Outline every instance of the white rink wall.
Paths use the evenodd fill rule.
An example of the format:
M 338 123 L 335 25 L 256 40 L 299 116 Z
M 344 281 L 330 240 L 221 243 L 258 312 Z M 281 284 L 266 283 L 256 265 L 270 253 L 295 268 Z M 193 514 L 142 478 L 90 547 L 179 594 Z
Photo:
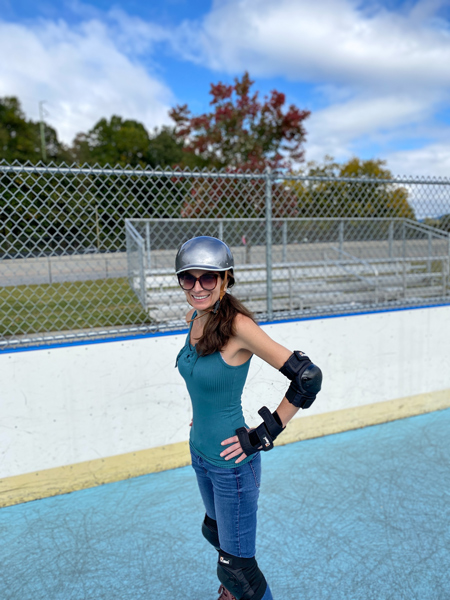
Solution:
M 188 439 L 191 414 L 190 403 L 183 381 L 174 366 L 176 356 L 185 339 L 186 333 L 16 352 L 0 353 L 0 478 L 17 475 L 179 442 Z M 263 326 L 269 335 L 292 350 L 303 350 L 322 368 L 324 375 L 323 389 L 313 407 L 302 414 L 310 415 L 386 401 L 450 388 L 450 306 L 277 323 Z M 254 356 L 243 397 L 244 412 L 249 425 L 259 422 L 257 411 L 263 404 L 274 410 L 282 398 L 288 383 L 284 376 Z

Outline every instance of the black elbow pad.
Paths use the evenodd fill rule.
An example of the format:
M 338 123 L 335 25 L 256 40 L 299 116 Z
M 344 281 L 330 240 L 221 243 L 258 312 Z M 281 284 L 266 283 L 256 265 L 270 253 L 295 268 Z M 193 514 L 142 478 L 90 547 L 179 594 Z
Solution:
M 309 358 L 303 353 L 295 350 L 280 370 L 283 374 L 291 380 L 291 384 L 286 393 L 286 399 L 295 406 L 306 409 L 310 407 L 314 401 L 318 392 L 320 391 L 322 382 L 322 373 L 319 367 L 313 364 Z

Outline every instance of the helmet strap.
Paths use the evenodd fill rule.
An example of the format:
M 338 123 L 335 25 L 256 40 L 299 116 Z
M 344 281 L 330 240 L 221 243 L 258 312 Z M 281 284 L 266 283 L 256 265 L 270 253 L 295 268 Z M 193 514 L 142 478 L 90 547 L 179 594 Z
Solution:
M 228 279 L 228 271 L 225 271 L 224 277 L 223 281 L 221 285 L 220 295 L 220 299 L 219 302 L 221 301 L 226 292 L 227 283 Z
M 220 294 L 220 295 L 218 302 L 217 300 L 212 310 L 212 311 L 216 315 L 219 309 L 220 303 L 224 296 L 226 292 L 226 289 L 228 277 L 228 271 L 225 271 L 225 273 L 223 281 L 221 285 Z

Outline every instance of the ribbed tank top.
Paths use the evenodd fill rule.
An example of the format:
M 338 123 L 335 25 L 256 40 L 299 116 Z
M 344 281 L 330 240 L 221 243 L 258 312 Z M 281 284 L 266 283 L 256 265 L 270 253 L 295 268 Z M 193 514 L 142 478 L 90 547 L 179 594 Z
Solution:
M 222 441 L 235 435 L 236 428 L 246 426 L 242 410 L 241 397 L 250 364 L 250 359 L 243 364 L 238 366 L 227 365 L 219 351 L 205 356 L 198 356 L 195 346 L 190 343 L 191 322 L 185 344 L 177 356 L 176 365 L 185 381 L 191 399 L 193 411 L 193 422 L 190 433 L 190 443 L 194 451 L 203 458 L 215 465 L 226 468 L 234 468 L 236 457 L 227 461 L 219 454 L 228 446 L 221 446 Z M 239 463 L 241 465 L 248 461 L 250 457 Z

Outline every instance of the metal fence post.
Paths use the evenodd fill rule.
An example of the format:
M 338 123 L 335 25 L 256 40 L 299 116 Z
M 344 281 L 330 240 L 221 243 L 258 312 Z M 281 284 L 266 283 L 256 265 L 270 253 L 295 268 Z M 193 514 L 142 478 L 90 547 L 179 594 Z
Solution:
M 140 285 L 140 289 L 141 303 L 146 311 L 147 309 L 147 298 L 146 279 L 146 275 L 144 267 L 144 244 L 142 238 L 139 239 L 141 240 L 137 240 L 138 253 L 139 265 Z
M 150 271 L 151 269 L 151 257 L 150 236 L 150 226 L 148 222 L 146 224 L 146 248 L 147 270 Z
M 431 259 L 433 251 L 432 246 L 432 236 L 431 232 L 428 232 L 428 248 L 427 255 L 428 253 L 427 264 L 427 272 L 430 273 L 431 271 Z
M 406 225 L 404 220 L 402 223 L 402 252 L 403 260 L 405 260 L 406 256 Z
M 403 294 L 403 298 L 406 298 L 406 289 L 407 285 L 406 272 L 406 264 L 405 260 L 403 260 L 402 265 L 403 268 L 402 273 Z
M 394 225 L 393 221 L 390 221 L 389 224 L 388 236 L 389 252 L 389 258 L 393 258 L 393 247 L 394 229 Z
M 270 321 L 273 317 L 273 300 L 272 277 L 272 186 L 270 168 L 266 168 L 265 186 L 266 230 L 266 276 L 267 298 L 267 314 Z
M 282 230 L 282 262 L 287 262 L 287 225 L 288 225 L 287 221 L 283 221 Z
M 223 242 L 223 222 L 221 221 L 219 221 L 218 228 L 218 239 L 222 240 Z
M 339 223 L 339 250 L 341 254 L 343 250 L 344 238 L 344 221 L 341 220 Z
M 99 206 L 95 205 L 95 210 L 96 230 L 96 236 L 97 250 L 101 249 L 100 248 L 100 231 L 99 220 L 98 207 Z
M 446 263 L 446 287 L 449 283 L 450 277 L 450 233 L 447 234 L 448 248 L 448 255 Z
M 448 244 L 448 255 L 449 265 L 450 263 L 450 233 L 448 233 L 448 238 L 447 236 Z

